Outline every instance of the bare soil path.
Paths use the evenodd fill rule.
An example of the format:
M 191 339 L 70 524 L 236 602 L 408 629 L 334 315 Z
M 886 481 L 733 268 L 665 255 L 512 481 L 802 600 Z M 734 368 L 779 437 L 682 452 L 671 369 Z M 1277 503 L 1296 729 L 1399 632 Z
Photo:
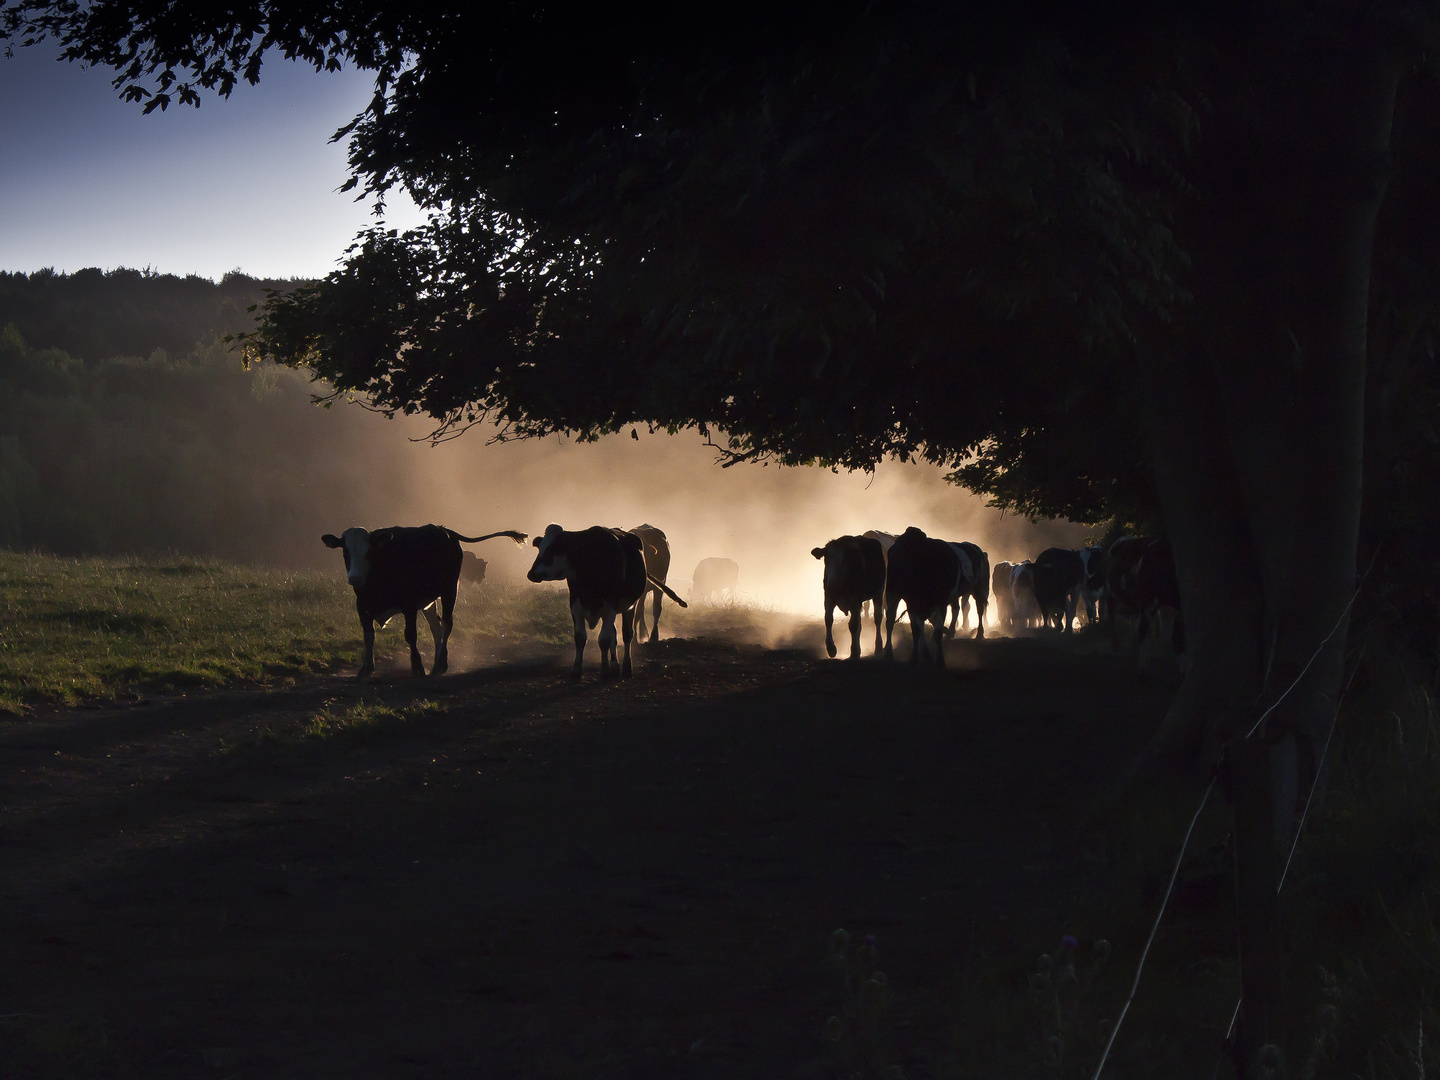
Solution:
M 48 715 L 0 729 L 0 905 L 0 1075 L 155 1077 L 767 1077 L 840 1075 L 853 1048 L 825 1042 L 826 1019 L 846 1006 L 825 951 L 835 928 L 873 937 L 894 998 L 884 1024 L 888 1055 L 912 1077 L 956 1075 L 982 1032 L 956 1012 L 975 980 L 1022 969 L 1064 933 L 1086 934 L 1084 898 L 1101 869 L 1079 851 L 1068 828 L 1108 791 L 1161 715 L 1176 680 L 1100 651 L 1025 641 L 952 642 L 948 672 L 818 660 L 800 652 L 674 638 L 643 650 L 635 679 L 571 684 L 555 662 L 515 662 L 424 682 L 320 680 L 290 690 L 216 693 Z M 316 711 L 378 702 L 397 709 L 424 697 L 437 708 L 322 738 L 298 735 Z

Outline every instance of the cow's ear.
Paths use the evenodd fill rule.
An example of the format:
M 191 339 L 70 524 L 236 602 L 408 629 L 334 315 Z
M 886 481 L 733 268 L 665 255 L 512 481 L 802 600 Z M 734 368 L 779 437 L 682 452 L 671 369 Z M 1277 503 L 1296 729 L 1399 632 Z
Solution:
M 825 548 L 815 547 L 811 552 L 813 557 L 818 560 L 823 559 L 825 554 Z
M 337 548 L 342 546 L 343 542 L 340 538 L 332 534 L 324 534 L 321 538 L 324 545 L 328 548 Z
M 537 548 L 540 548 L 543 537 L 537 536 L 533 538 L 532 545 Z

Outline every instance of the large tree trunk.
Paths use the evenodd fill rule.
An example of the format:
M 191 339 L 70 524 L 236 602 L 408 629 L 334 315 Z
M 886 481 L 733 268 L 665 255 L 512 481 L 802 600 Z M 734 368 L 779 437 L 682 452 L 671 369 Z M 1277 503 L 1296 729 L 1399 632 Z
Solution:
M 1345 611 L 1356 584 L 1356 549 L 1361 501 L 1367 309 L 1372 238 L 1385 181 L 1390 120 L 1399 65 L 1362 42 L 1280 58 L 1251 53 L 1220 91 L 1204 152 L 1204 201 L 1181 236 L 1195 254 L 1196 317 L 1174 355 L 1145 357 L 1142 366 L 1160 493 L 1181 584 L 1193 665 L 1147 755 L 1146 764 L 1209 764 L 1225 740 L 1248 729 L 1267 707 L 1285 695 L 1265 723 L 1276 743 L 1277 840 L 1289 833 L 1293 814 L 1303 802 L 1334 716 L 1344 657 Z

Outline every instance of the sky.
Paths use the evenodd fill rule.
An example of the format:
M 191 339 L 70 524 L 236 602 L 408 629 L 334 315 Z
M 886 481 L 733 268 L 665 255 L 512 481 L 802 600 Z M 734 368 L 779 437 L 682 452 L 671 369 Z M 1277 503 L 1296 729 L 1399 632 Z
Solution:
M 42 42 L 0 63 L 0 270 L 29 272 L 47 266 L 66 273 L 91 266 L 109 269 L 125 266 L 217 278 L 234 268 L 259 277 L 319 277 L 332 269 L 358 231 L 372 223 L 370 204 L 337 192 L 347 177 L 345 145 L 328 143 L 330 136 L 364 107 L 372 91 L 371 78 L 360 72 L 319 73 L 279 58 L 265 65 L 258 86 L 239 85 L 228 100 L 207 95 L 199 109 L 177 105 L 142 116 L 142 106 L 121 102 L 110 84 L 111 72 L 57 61 L 54 47 Z M 388 199 L 387 224 L 403 228 L 421 220 L 415 206 L 402 195 Z
M 207 96 L 198 110 L 180 105 L 144 116 L 139 106 L 120 102 L 105 70 L 60 63 L 44 44 L 0 59 L 0 271 L 131 267 L 217 278 L 234 269 L 259 277 L 320 277 L 334 267 L 357 232 L 373 221 L 369 205 L 337 191 L 347 177 L 345 148 L 328 138 L 362 108 L 371 93 L 371 80 L 360 72 L 321 74 L 279 59 L 265 66 L 259 86 L 239 85 L 228 101 Z M 742 564 L 742 589 L 757 600 L 791 610 L 818 611 L 820 572 L 809 551 L 840 534 L 874 528 L 898 533 L 912 523 L 944 539 L 977 541 L 997 560 L 1015 561 L 1053 544 L 1078 545 L 1086 529 L 1008 518 L 943 480 L 942 469 L 887 461 L 873 475 L 747 465 L 721 471 L 699 434 L 616 436 L 588 446 L 555 439 L 496 446 L 481 431 L 436 448 L 416 440 L 429 430 L 421 421 L 373 419 L 353 463 L 379 501 L 350 508 L 330 529 L 439 521 L 473 534 L 498 527 L 540 531 L 549 520 L 569 528 L 650 522 L 670 534 L 679 578 L 706 556 L 736 557 Z M 386 222 L 400 229 L 420 221 L 408 199 L 391 197 Z M 496 553 L 503 560 L 529 563 L 525 552 Z

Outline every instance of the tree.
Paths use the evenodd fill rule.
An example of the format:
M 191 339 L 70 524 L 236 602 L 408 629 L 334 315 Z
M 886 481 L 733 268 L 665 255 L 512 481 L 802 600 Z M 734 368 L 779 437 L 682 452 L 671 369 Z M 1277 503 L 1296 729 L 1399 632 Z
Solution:
M 9 0 L 5 28 L 19 42 L 53 34 L 71 59 L 114 67 L 117 89 L 149 110 L 257 79 L 269 49 L 324 67 L 350 63 L 376 72 L 376 99 L 347 129 L 355 188 L 379 198 L 399 183 L 433 214 L 429 227 L 402 235 L 371 231 L 327 281 L 272 297 L 250 351 L 299 364 L 389 410 L 426 411 L 451 428 L 490 415 L 521 436 L 561 429 L 591 437 L 638 421 L 726 433 L 731 455 L 866 466 L 891 453 L 951 463 L 958 479 L 1025 511 L 1083 518 L 1162 516 L 1176 553 L 1194 663 L 1146 761 L 1202 763 L 1269 704 L 1282 762 L 1281 834 L 1313 774 L 1338 694 L 1360 519 L 1372 265 L 1392 270 L 1378 322 L 1402 369 L 1433 309 L 1434 251 L 1409 242 L 1400 214 L 1394 255 L 1371 258 L 1390 173 L 1422 169 L 1435 152 L 1424 123 L 1434 85 L 1422 68 L 1438 24 L 1431 4 L 1064 5 L 736 5 L 698 36 L 670 5 L 570 8 L 380 0 L 346 6 L 263 0 L 240 6 Z M 1390 156 L 1391 123 L 1401 88 L 1416 101 L 1409 160 Z

